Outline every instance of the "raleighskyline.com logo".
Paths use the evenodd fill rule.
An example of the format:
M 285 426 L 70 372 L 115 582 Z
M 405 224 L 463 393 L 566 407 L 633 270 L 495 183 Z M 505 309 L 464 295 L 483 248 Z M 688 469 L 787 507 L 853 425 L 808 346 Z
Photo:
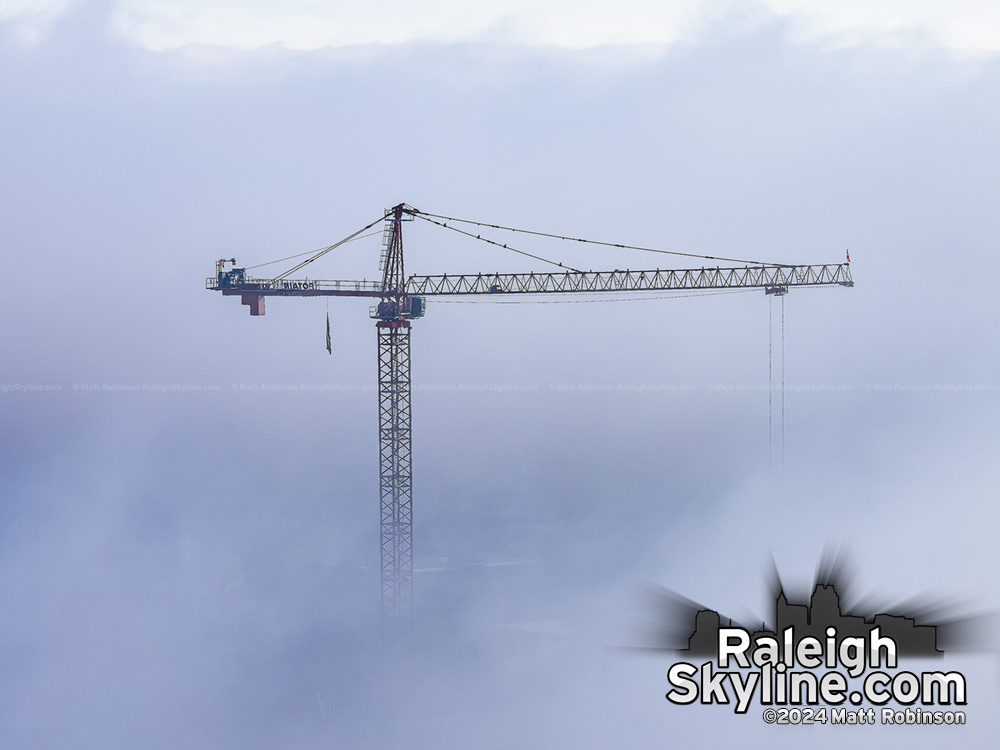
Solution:
M 736 713 L 745 714 L 756 696 L 763 706 L 869 704 L 880 706 L 892 702 L 902 705 L 966 705 L 966 678 L 959 672 L 925 671 L 918 674 L 907 670 L 888 673 L 885 669 L 898 670 L 899 655 L 938 656 L 934 626 L 917 626 L 912 619 L 879 614 L 870 624 L 865 618 L 840 614 L 839 599 L 834 585 L 816 585 L 810 607 L 789 604 L 782 590 L 776 602 L 777 633 L 762 628 L 753 632 L 739 626 L 721 624 L 717 611 L 700 610 L 687 652 L 691 656 L 711 654 L 715 657 L 699 665 L 688 660 L 676 663 L 667 671 L 671 689 L 665 696 L 670 702 L 682 705 L 694 703 L 733 705 Z
M 807 604 L 791 603 L 775 575 L 774 627 L 747 627 L 667 591 L 665 600 L 675 613 L 661 622 L 659 641 L 675 640 L 671 650 L 680 657 L 668 668 L 666 700 L 675 705 L 721 705 L 731 707 L 735 714 L 746 714 L 754 704 L 764 707 L 763 720 L 770 724 L 833 724 L 938 725 L 965 724 L 968 718 L 962 708 L 968 704 L 966 677 L 962 672 L 944 668 L 944 650 L 940 648 L 939 631 L 948 627 L 918 622 L 913 617 L 884 613 L 871 616 L 843 613 L 835 579 L 842 583 L 844 576 L 831 569 L 813 588 Z

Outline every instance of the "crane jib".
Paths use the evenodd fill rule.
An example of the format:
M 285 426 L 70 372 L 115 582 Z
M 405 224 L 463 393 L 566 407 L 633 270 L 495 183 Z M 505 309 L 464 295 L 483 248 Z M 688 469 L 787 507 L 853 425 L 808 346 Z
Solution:
M 412 275 L 401 289 L 386 292 L 382 283 L 373 281 L 329 280 L 260 279 L 247 276 L 242 267 L 220 272 L 206 280 L 206 287 L 230 295 L 240 295 L 244 304 L 251 306 L 251 314 L 263 314 L 263 296 L 347 296 L 383 299 L 375 318 L 386 319 L 391 309 L 409 317 L 422 317 L 423 308 L 408 300 L 428 296 L 538 294 L 581 294 L 629 292 L 686 291 L 759 288 L 770 294 L 787 292 L 790 287 L 815 286 L 854 286 L 849 263 L 833 264 L 789 266 L 726 267 L 666 270 L 662 269 L 535 273 Z

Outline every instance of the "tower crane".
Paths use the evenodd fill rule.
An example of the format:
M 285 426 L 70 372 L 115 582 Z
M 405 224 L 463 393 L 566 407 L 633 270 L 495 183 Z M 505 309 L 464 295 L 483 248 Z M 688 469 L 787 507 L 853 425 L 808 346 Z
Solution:
M 846 263 L 815 265 L 791 265 L 660 250 L 549 234 L 426 213 L 403 203 L 385 211 L 383 216 L 335 244 L 321 250 L 274 278 L 253 278 L 232 259 L 218 260 L 215 275 L 206 279 L 206 287 L 227 296 L 239 296 L 253 317 L 265 314 L 265 297 L 363 297 L 378 300 L 369 313 L 375 322 L 378 345 L 378 394 L 380 494 L 382 640 L 386 654 L 405 654 L 412 636 L 412 475 L 410 330 L 412 322 L 424 316 L 427 298 L 460 295 L 499 299 L 513 295 L 540 295 L 609 294 L 628 292 L 661 292 L 761 289 L 767 294 L 781 296 L 794 287 L 838 286 L 853 287 L 849 256 Z M 558 267 L 559 271 L 522 273 L 405 275 L 402 238 L 403 223 L 417 218 Z M 509 246 L 457 226 L 475 226 L 584 243 L 725 262 L 713 268 L 583 271 Z M 365 281 L 290 279 L 291 275 L 334 249 L 359 237 L 384 221 L 380 281 Z

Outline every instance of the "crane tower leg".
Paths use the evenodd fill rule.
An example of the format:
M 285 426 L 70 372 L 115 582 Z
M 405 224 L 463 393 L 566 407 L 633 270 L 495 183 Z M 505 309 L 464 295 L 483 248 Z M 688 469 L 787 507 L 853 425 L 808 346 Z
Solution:
M 377 323 L 379 375 L 379 433 L 380 465 L 382 626 L 383 649 L 387 655 L 404 654 L 409 648 L 412 637 L 412 516 L 410 326 L 409 320 L 382 320 Z

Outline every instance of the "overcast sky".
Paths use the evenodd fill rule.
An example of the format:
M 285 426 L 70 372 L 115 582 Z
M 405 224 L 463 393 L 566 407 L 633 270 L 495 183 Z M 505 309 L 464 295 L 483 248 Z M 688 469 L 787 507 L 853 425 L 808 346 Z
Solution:
M 503 3 L 432 0 L 418 4 L 389 0 L 247 2 L 178 0 L 158 2 L 118 0 L 111 15 L 111 28 L 123 41 L 160 50 L 196 43 L 247 49 L 272 44 L 302 49 L 375 43 L 389 44 L 412 41 L 498 41 L 578 48 L 606 44 L 668 43 L 694 35 L 706 17 L 716 16 L 750 4 L 700 0 L 596 2 L 575 3 L 571 12 L 558 0 L 512 0 Z M 957 50 L 996 50 L 1000 42 L 1000 11 L 993 4 L 970 0 L 954 0 L 948 3 L 899 0 L 844 0 L 835 4 L 818 0 L 759 0 L 755 13 L 775 13 L 793 20 L 796 33 L 836 45 L 867 39 L 886 44 L 946 45 Z M 0 18 L 9 18 L 18 37 L 29 43 L 43 39 L 53 24 L 71 6 L 69 0 L 4 0 L 0 5 Z
M 771 554 L 789 584 L 809 585 L 825 544 L 849 546 L 858 576 L 849 600 L 957 599 L 971 609 L 996 609 L 999 357 L 995 345 L 1000 104 L 996 12 L 976 4 L 839 3 L 588 3 L 567 14 L 554 3 L 486 5 L 381 3 L 75 3 L 0 2 L 0 236 L 7 280 L 0 298 L 0 590 L 1 746 L 34 748 L 229 747 L 455 747 L 661 747 L 668 743 L 800 745 L 804 737 L 719 706 L 699 710 L 666 704 L 666 658 L 626 658 L 609 648 L 635 640 L 646 584 L 662 585 L 734 615 L 770 616 L 765 572 Z M 272 298 L 263 318 L 203 287 L 220 256 L 252 265 L 331 244 L 403 201 L 426 211 L 646 247 L 797 263 L 841 262 L 850 248 L 855 289 L 794 290 L 785 300 L 785 462 L 768 462 L 768 318 L 779 372 L 781 304 L 758 294 L 584 304 L 457 304 L 433 299 L 413 332 L 417 651 L 411 698 L 388 695 L 378 647 L 375 337 L 365 301 L 330 301 L 334 356 L 325 353 L 325 302 Z M 414 223 L 404 229 L 409 273 L 544 269 L 539 264 Z M 1000 670 L 994 653 L 947 662 L 969 671 L 968 727 L 906 733 L 912 747 L 981 746 L 999 731 Z M 587 267 L 636 268 L 673 261 L 523 238 L 519 249 Z M 310 266 L 311 278 L 374 278 L 380 251 L 376 234 Z M 863 748 L 898 738 L 874 726 L 850 735 Z M 807 741 L 824 748 L 844 742 L 833 727 L 814 727 Z

